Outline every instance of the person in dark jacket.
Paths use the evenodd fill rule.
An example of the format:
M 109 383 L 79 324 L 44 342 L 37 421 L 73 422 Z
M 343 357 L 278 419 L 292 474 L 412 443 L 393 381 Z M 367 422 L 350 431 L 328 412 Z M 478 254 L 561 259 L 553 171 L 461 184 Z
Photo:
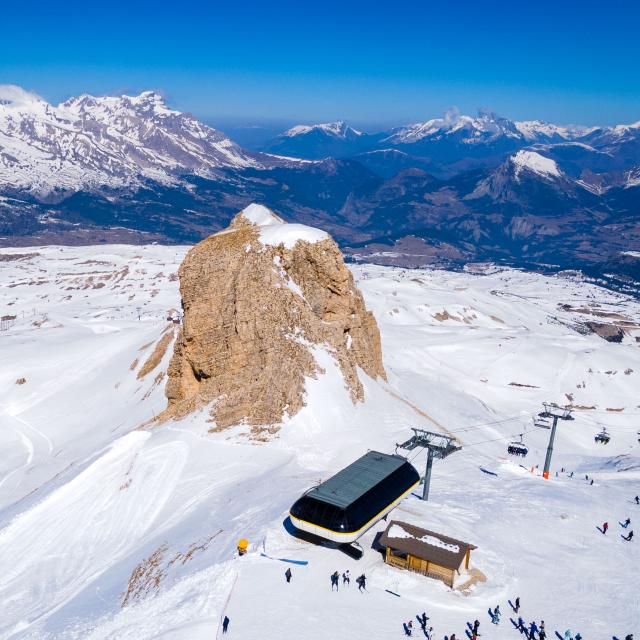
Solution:
M 337 592 L 339 589 L 339 575 L 338 571 L 335 571 L 331 576 L 331 590 L 333 591 L 334 585 Z
M 366 592 L 366 578 L 365 574 L 363 574 L 357 578 L 358 587 L 359 591 L 365 590 Z
M 628 518 L 623 522 L 625 523 L 621 523 L 621 526 L 626 529 L 629 525 L 631 521 L 630 518 Z
M 639 505 L 640 505 L 640 496 L 636 496 L 635 499 L 636 504 Z
M 287 583 L 290 583 L 292 577 L 292 573 L 290 568 L 287 568 L 286 573 L 285 571 L 285 576 Z
M 225 615 L 223 622 L 222 628 L 223 630 L 223 634 L 225 634 L 227 633 L 230 621 L 230 619 Z
M 517 613 L 519 612 L 520 604 L 520 598 L 518 597 L 516 597 L 514 609 L 516 614 Z
M 350 583 L 350 574 L 349 570 L 345 570 L 347 571 L 342 574 L 343 581 L 343 585 L 345 584 L 349 585 Z
M 621 536 L 623 539 L 627 541 L 631 541 L 633 537 L 634 533 L 632 529 L 627 536 Z
M 538 630 L 538 628 L 535 622 L 536 621 L 532 621 L 530 625 L 529 631 L 528 634 L 529 640 L 533 640 L 535 639 L 535 635 Z

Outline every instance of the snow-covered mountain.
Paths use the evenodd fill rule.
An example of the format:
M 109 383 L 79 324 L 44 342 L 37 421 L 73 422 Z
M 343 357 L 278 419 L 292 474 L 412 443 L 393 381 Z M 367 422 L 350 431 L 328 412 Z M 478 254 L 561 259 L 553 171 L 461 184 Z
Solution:
M 502 138 L 506 138 L 525 143 L 546 142 L 568 140 L 584 135 L 586 130 L 582 127 L 564 127 L 536 120 L 519 122 L 510 120 L 488 111 L 482 111 L 475 117 L 459 114 L 455 111 L 449 111 L 441 118 L 430 119 L 425 122 L 400 128 L 392 132 L 384 141 L 391 144 L 412 144 L 420 142 L 449 140 L 468 145 L 478 145 L 492 143 Z
M 581 191 L 586 191 L 585 195 L 590 195 L 589 186 L 574 180 L 564 174 L 554 160 L 534 151 L 528 150 L 521 150 L 511 156 L 501 165 L 490 172 L 488 176 L 480 181 L 473 192 L 466 196 L 467 201 L 487 196 L 494 201 L 512 204 L 525 204 L 533 213 L 537 205 L 546 212 L 567 207 L 569 202 Z
M 223 637 L 219 625 L 226 614 L 230 619 L 229 638 L 280 640 L 295 630 L 303 640 L 400 638 L 403 623 L 426 609 L 435 637 L 464 636 L 467 622 L 479 618 L 482 636 L 490 640 L 514 640 L 508 600 L 520 595 L 526 621 L 545 619 L 548 639 L 570 628 L 593 640 L 637 632 L 638 508 L 633 502 L 640 477 L 640 452 L 637 440 L 640 315 L 639 302 L 567 276 L 551 277 L 499 268 L 461 272 L 352 266 L 352 273 L 380 327 L 387 383 L 362 374 L 364 402 L 354 404 L 331 349 L 313 349 L 320 372 L 306 380 L 305 408 L 266 431 L 240 423 L 222 432 L 213 429 L 207 407 L 180 420 L 156 424 L 152 419 L 167 406 L 164 391 L 175 333 L 180 301 L 176 272 L 188 247 L 103 245 L 90 247 L 42 247 L 0 251 L 0 308 L 15 317 L 1 333 L 0 385 L 0 637 L 9 640 L 207 640 Z M 372 449 L 390 453 L 412 434 L 411 427 L 450 433 L 463 448 L 444 460 L 434 460 L 429 502 L 410 494 L 389 516 L 472 543 L 470 582 L 464 590 L 451 590 L 441 582 L 385 564 L 373 541 L 387 523 L 379 522 L 359 540 L 365 554 L 361 560 L 292 537 L 283 522 L 292 503 L 305 491 Z M 557 431 L 549 481 L 540 477 L 550 431 L 534 426 L 532 418 L 548 401 L 573 405 L 575 420 L 561 422 Z M 368 576 L 366 594 L 341 584 L 338 594 L 330 590 L 329 574 L 344 570 Z M 583 329 L 589 322 L 613 322 L 625 327 L 623 341 L 615 345 Z M 530 451 L 524 460 L 507 455 L 507 444 L 521 435 Z M 622 541 L 619 523 L 629 516 L 637 539 Z M 409 455 L 422 476 L 427 454 L 418 448 Z M 503 622 L 491 626 L 486 610 L 500 604 Z M 606 446 L 593 441 L 605 423 L 612 437 Z M 235 552 L 239 538 L 249 539 L 249 553 L 239 558 Z M 606 520 L 611 528 L 605 537 L 595 528 Z M 282 562 L 279 558 L 309 562 L 305 566 Z M 283 575 L 288 566 L 294 573 L 290 584 Z M 593 585 L 600 585 L 594 606 Z
M 303 136 L 313 133 L 323 134 L 330 137 L 348 140 L 355 139 L 365 134 L 347 125 L 344 121 L 336 121 L 336 122 L 311 125 L 297 125 L 289 129 L 281 135 L 288 137 Z
M 296 125 L 262 146 L 261 150 L 282 155 L 308 159 L 319 159 L 329 157 L 343 157 L 352 155 L 357 152 L 368 148 L 371 143 L 370 136 L 348 125 L 342 121 L 309 125 Z
M 254 155 L 244 151 L 221 133 L 201 123 L 189 114 L 169 109 L 159 94 L 148 91 L 137 96 L 99 97 L 83 95 L 54 106 L 34 94 L 15 86 L 2 85 L 0 89 L 0 186 L 3 191 L 12 190 L 29 193 L 39 198 L 58 198 L 65 193 L 137 186 L 147 180 L 167 185 L 176 183 L 184 173 L 212 178 L 221 167 L 245 168 L 262 166 Z

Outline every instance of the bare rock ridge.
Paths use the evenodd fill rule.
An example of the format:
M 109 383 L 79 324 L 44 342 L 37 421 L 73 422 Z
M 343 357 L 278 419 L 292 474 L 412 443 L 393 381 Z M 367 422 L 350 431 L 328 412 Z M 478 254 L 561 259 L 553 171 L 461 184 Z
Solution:
M 358 375 L 358 367 L 372 378 L 386 378 L 382 360 L 379 330 L 372 313 L 368 311 L 336 243 L 323 231 L 299 224 L 288 224 L 264 206 L 252 204 L 236 215 L 228 228 L 200 242 L 190 250 L 179 269 L 180 286 L 184 315 L 183 325 L 175 344 L 166 387 L 168 406 L 162 417 L 179 417 L 209 403 L 216 430 L 240 423 L 256 426 L 276 424 L 299 411 L 305 403 L 305 377 L 316 377 L 324 373 L 314 357 L 314 350 L 325 349 L 336 359 L 354 403 L 364 399 L 364 390 Z

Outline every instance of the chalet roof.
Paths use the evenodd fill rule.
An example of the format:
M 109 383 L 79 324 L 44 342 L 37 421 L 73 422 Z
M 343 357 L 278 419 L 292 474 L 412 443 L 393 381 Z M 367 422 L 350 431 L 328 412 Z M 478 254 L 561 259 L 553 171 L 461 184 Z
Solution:
M 407 523 L 394 520 L 390 522 L 380 539 L 380 544 L 393 549 L 422 559 L 450 569 L 458 569 L 468 550 L 477 549 L 474 545 L 415 526 Z
M 397 455 L 386 454 L 375 451 L 369 451 L 363 456 L 322 483 L 308 492 L 307 496 L 332 504 L 341 508 L 347 507 L 407 462 L 405 458 Z

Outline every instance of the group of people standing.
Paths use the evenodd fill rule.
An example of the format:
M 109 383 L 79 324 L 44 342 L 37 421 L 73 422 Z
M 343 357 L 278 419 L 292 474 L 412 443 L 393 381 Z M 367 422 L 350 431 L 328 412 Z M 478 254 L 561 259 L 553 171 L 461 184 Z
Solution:
M 330 576 L 331 584 L 331 590 L 339 590 L 340 578 L 340 574 L 338 571 L 334 571 Z M 364 573 L 356 578 L 356 582 L 359 591 L 366 591 L 366 577 Z M 349 586 L 351 579 L 349 570 L 342 573 L 342 582 L 343 586 Z

